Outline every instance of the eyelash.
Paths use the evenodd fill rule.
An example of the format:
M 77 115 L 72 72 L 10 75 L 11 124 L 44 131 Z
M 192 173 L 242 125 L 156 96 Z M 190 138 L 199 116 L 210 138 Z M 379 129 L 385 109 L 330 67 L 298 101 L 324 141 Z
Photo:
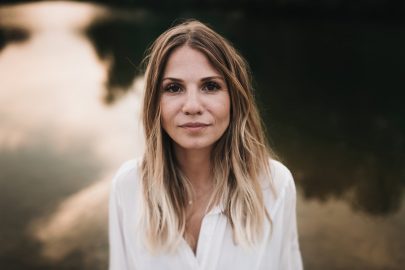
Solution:
M 208 81 L 203 85 L 202 90 L 208 92 L 214 92 L 220 90 L 221 88 L 220 84 L 217 83 L 213 81 Z M 176 83 L 171 83 L 164 87 L 164 91 L 166 92 L 173 93 L 179 93 L 181 90 L 182 92 L 182 87 L 178 84 Z M 177 89 L 172 89 L 175 88 Z M 210 88 L 212 89 L 209 89 Z
M 217 91 L 221 89 L 221 86 L 217 83 L 213 81 L 209 81 L 204 85 L 203 89 L 207 89 L 204 91 L 213 92 Z M 208 89 L 208 87 L 214 87 L 214 89 Z
M 172 83 L 168 84 L 168 85 L 164 87 L 164 91 L 166 92 L 173 93 L 178 93 L 181 89 L 181 87 L 177 84 L 175 83 Z M 173 90 L 173 87 L 176 87 L 177 89 L 178 90 Z

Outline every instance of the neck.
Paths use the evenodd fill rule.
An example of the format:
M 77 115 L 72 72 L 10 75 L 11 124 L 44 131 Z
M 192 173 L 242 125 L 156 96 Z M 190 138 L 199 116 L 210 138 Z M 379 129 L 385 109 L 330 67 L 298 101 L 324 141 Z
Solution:
M 176 156 L 182 171 L 189 180 L 192 185 L 194 189 L 197 193 L 208 188 L 212 185 L 212 171 L 210 158 L 211 152 L 211 148 L 191 150 L 182 148 L 176 145 L 174 148 Z

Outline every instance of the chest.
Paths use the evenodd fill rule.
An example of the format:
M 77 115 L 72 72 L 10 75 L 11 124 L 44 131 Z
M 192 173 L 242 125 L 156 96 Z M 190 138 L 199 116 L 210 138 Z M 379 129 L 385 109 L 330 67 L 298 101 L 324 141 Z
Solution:
M 196 245 L 193 252 L 191 245 L 184 239 L 180 244 L 177 252 L 173 254 L 164 254 L 154 255 L 149 253 L 144 246 L 138 247 L 134 252 L 134 257 L 130 256 L 134 263 L 134 269 L 158 269 L 181 270 L 223 269 L 244 270 L 279 269 L 277 261 L 280 253 L 270 248 L 271 244 L 265 240 L 266 244 L 266 254 L 259 250 L 247 250 L 233 242 L 232 229 L 225 215 L 219 214 L 214 215 L 205 215 L 200 224 L 200 231 Z M 264 265 L 269 266 L 268 268 L 262 266 Z M 270 267 L 267 263 L 271 263 Z
M 184 238 L 187 243 L 190 247 L 194 254 L 196 254 L 197 247 L 198 243 L 203 220 L 206 214 L 206 205 L 201 205 L 197 204 L 195 205 L 190 205 L 186 212 L 186 225 Z

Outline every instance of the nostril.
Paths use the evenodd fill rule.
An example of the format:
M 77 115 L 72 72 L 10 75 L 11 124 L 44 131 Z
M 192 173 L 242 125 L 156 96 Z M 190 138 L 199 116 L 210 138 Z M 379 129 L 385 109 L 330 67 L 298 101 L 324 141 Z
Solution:
M 202 105 L 196 97 L 191 98 L 187 99 L 183 105 L 182 110 L 184 114 L 188 115 L 201 114 L 202 112 Z
M 187 108 L 189 109 L 183 109 L 184 114 L 187 115 L 198 115 L 202 114 L 202 112 L 201 108 L 191 108 L 193 109 Z

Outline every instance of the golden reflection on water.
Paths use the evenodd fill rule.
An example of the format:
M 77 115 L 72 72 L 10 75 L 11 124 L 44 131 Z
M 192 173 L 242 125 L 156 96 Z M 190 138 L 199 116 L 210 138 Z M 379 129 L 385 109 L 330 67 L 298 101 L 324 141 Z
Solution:
M 109 63 L 99 60 L 90 41 L 79 33 L 96 17 L 102 15 L 105 10 L 94 5 L 64 2 L 44 2 L 4 7 L 0 9 L 1 25 L 9 27 L 23 27 L 31 30 L 30 39 L 26 42 L 6 46 L 0 53 L 0 151 L 16 152 L 28 148 L 44 139 L 42 135 L 46 134 L 46 146 L 62 156 L 76 145 L 85 143 L 105 167 L 99 179 L 89 179 L 90 185 L 66 197 L 59 199 L 59 203 L 47 214 L 30 221 L 26 228 L 33 238 L 43 243 L 42 255 L 56 262 L 76 250 L 86 253 L 95 252 L 94 242 L 106 246 L 107 207 L 109 184 L 113 174 L 121 162 L 139 155 L 143 150 L 143 139 L 140 131 L 139 118 L 139 103 L 142 86 L 142 78 L 137 78 L 128 94 L 113 106 L 107 107 L 101 102 Z M 49 179 L 49 185 L 59 185 L 58 179 Z
M 107 16 L 108 12 L 106 8 L 88 3 L 74 3 L 70 1 L 56 1 L 52 2 L 42 1 L 43 2 L 21 4 L 17 5 L 6 5 L 1 7 L 0 12 L 1 15 L 0 24 L 3 25 L 13 26 L 26 28 L 34 31 L 41 30 L 49 31 L 56 30 L 57 32 L 65 30 L 79 30 L 84 28 L 90 24 L 95 17 Z
M 331 198 L 325 202 L 321 202 L 314 200 L 308 201 L 303 198 L 302 193 L 299 192 L 297 201 L 298 209 L 298 217 L 301 249 L 308 269 L 331 269 L 332 264 L 334 269 L 369 269 L 400 269 L 405 260 L 401 259 L 405 244 L 399 238 L 403 238 L 403 229 L 405 226 L 405 199 L 403 199 L 401 210 L 393 215 L 385 218 L 373 216 L 369 216 L 360 212 L 356 212 L 345 201 Z

